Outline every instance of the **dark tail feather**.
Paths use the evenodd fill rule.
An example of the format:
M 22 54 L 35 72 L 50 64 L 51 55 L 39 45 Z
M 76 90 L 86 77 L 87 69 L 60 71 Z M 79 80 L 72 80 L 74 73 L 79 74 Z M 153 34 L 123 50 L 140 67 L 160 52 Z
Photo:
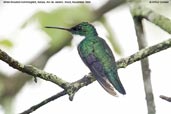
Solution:
M 117 89 L 121 94 L 125 95 L 126 93 L 126 92 L 121 82 L 120 81 L 119 79 L 118 85 L 120 86 L 116 87 L 116 91 Z M 114 87 L 115 87 L 115 86 L 114 85 Z
M 126 92 L 118 76 L 116 76 L 116 78 L 115 76 L 113 80 L 113 77 L 109 77 L 110 81 L 117 91 L 124 95 L 126 94 Z M 112 78 L 112 79 L 111 80 L 111 78 Z

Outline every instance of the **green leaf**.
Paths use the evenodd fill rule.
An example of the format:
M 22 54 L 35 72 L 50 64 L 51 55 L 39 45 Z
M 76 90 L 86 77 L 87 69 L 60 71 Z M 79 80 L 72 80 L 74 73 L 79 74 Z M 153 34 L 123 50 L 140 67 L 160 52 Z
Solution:
M 6 39 L 2 39 L 1 41 L 0 39 L 0 45 L 11 48 L 13 45 L 13 44 L 10 40 Z

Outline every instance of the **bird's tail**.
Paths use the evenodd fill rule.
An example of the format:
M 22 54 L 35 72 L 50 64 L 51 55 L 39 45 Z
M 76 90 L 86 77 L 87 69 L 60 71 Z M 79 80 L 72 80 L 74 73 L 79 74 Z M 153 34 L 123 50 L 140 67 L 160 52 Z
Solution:
M 117 91 L 124 95 L 126 94 L 126 92 L 118 76 L 117 70 L 115 73 L 115 76 L 110 76 L 108 77 L 110 82 L 111 82 L 111 83 L 115 88 Z
M 97 80 L 104 89 L 110 94 L 114 96 L 117 96 L 117 94 L 114 89 L 114 88 L 106 77 L 102 77 L 100 78 L 96 78 Z

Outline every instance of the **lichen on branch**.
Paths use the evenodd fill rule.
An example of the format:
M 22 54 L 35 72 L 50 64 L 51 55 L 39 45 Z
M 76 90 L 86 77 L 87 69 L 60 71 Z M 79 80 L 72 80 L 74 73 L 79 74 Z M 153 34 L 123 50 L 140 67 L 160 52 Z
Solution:
M 66 89 L 68 87 L 69 83 L 63 80 L 55 75 L 54 75 L 50 73 L 48 73 L 33 66 L 29 65 L 25 65 L 19 62 L 11 57 L 5 52 L 0 49 L 0 59 L 5 62 L 10 66 L 24 73 L 26 73 L 35 77 L 38 77 L 47 81 L 50 81 L 60 86 L 61 88 Z

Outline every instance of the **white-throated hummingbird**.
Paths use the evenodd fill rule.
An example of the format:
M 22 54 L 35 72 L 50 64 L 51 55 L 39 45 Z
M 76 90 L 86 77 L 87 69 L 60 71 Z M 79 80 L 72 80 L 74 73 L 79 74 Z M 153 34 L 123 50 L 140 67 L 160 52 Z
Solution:
M 50 26 L 46 26 L 46 28 L 60 29 L 65 30 L 77 35 L 85 36 L 85 37 L 78 46 L 78 52 L 81 58 L 88 68 L 89 68 L 93 75 L 100 84 L 106 91 L 112 95 L 116 96 L 116 91 L 115 93 L 114 88 L 122 94 L 126 94 L 125 90 L 118 76 L 117 68 L 114 56 L 111 50 L 107 44 L 106 41 L 99 37 L 94 26 L 90 24 L 87 22 L 83 22 L 71 28 L 54 27 Z

